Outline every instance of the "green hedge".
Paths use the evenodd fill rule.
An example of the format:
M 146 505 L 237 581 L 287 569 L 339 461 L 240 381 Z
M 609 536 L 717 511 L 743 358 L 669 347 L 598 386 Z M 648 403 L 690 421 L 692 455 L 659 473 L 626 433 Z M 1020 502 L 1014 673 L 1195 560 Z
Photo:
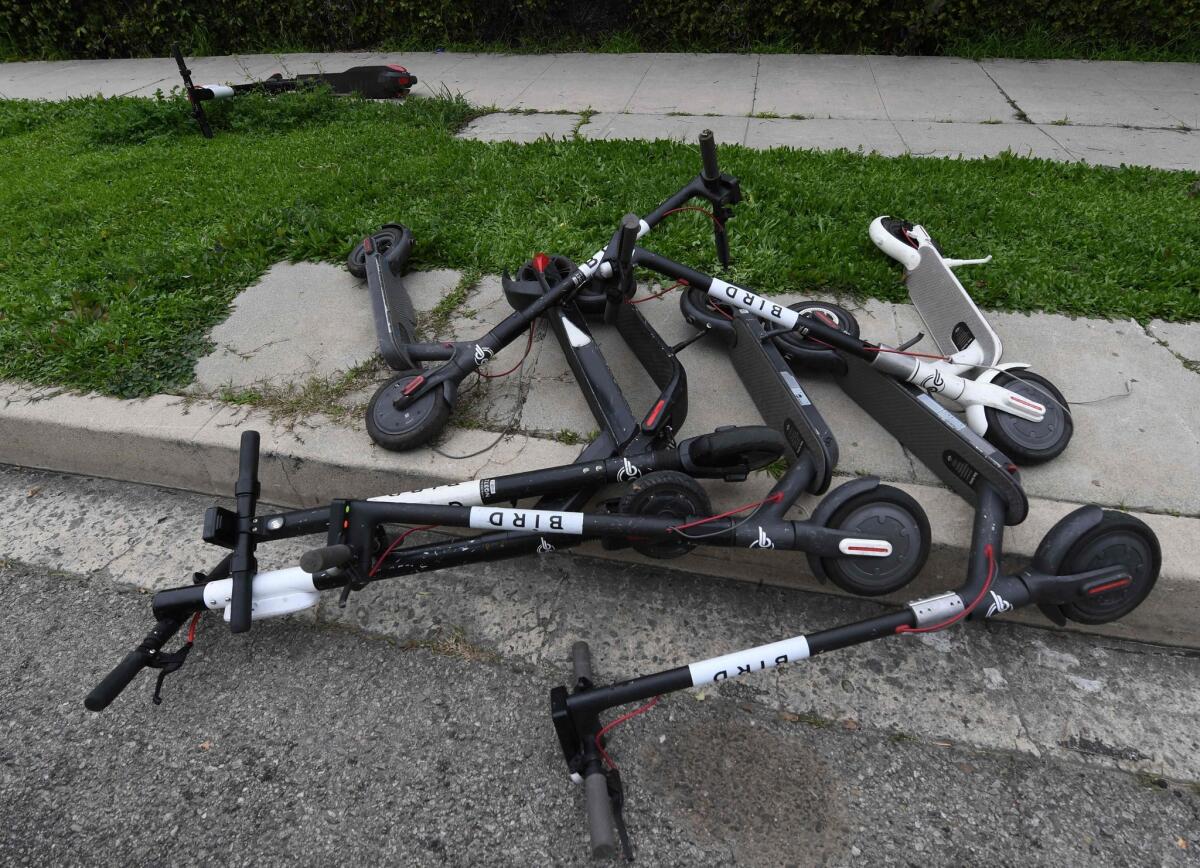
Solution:
M 260 51 L 483 46 L 557 50 L 620 46 L 627 49 L 737 51 L 766 47 L 779 50 L 847 52 L 941 53 L 974 45 L 1033 44 L 1040 53 L 1066 57 L 1128 52 L 1187 57 L 1200 46 L 1200 0 L 793 0 L 709 0 L 324 0 L 211 0 L 207 2 L 92 0 L 0 0 L 0 51 L 13 58 L 162 56 L 177 39 L 189 54 L 246 53 Z

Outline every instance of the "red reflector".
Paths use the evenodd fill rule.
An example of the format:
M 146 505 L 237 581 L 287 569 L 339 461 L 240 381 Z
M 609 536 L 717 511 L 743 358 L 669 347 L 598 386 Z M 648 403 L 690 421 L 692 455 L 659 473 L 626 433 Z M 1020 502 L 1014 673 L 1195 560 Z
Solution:
M 374 247 L 373 240 L 370 236 L 366 236 L 363 241 L 363 245 L 365 253 L 370 254 L 374 252 Z
M 551 261 L 548 255 L 544 253 L 537 253 L 533 258 L 533 263 L 536 270 L 540 273 L 544 273 L 549 266 Z
M 644 425 L 646 427 L 653 427 L 661 412 L 665 404 L 665 399 L 660 399 L 646 418 Z
M 847 551 L 854 552 L 854 551 L 869 552 L 882 552 L 886 553 L 888 550 L 882 547 L 856 546 L 847 546 Z
M 423 376 L 419 376 L 403 387 L 403 393 L 405 396 L 409 395 L 414 391 L 421 386 L 425 379 Z
M 1123 578 L 1099 586 L 1091 589 L 1088 592 L 1089 595 L 1097 595 L 1107 591 L 1125 587 L 1133 583 L 1131 578 Z

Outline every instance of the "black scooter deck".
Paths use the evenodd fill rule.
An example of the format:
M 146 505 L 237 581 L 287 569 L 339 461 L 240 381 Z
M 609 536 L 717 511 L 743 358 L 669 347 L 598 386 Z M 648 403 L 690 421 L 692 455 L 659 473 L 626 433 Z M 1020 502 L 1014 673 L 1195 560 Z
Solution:
M 372 302 L 374 322 L 381 354 L 388 365 L 394 370 L 403 371 L 420 367 L 410 356 L 407 346 L 416 342 L 416 314 L 409 294 L 400 277 L 394 273 L 383 255 L 374 250 L 366 257 L 366 266 L 368 289 Z
M 877 371 L 866 361 L 842 353 L 846 368 L 839 381 L 845 391 L 882 426 L 927 466 L 949 487 L 973 505 L 977 504 L 979 486 L 988 484 L 1000 494 L 1005 504 L 1005 525 L 1020 524 L 1028 514 L 1028 500 L 1021 485 L 1017 469 L 1004 454 L 975 433 L 960 419 L 919 388 Z
M 838 447 L 832 432 L 799 383 L 773 341 L 764 340 L 765 332 L 760 321 L 751 314 L 740 311 L 734 314 L 732 341 L 728 348 L 734 365 L 766 424 L 783 434 L 793 462 L 805 451 L 815 466 L 813 480 L 808 489 L 812 494 L 822 494 L 828 489 L 838 458 Z

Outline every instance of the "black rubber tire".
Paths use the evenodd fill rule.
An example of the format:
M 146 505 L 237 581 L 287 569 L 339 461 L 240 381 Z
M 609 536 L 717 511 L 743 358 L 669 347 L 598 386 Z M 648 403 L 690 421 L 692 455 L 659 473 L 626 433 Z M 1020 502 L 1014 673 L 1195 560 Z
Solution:
M 893 545 L 893 553 L 885 558 L 821 558 L 820 562 L 827 576 L 841 589 L 860 596 L 879 596 L 902 589 L 919 574 L 929 553 L 931 542 L 930 526 L 925 512 L 911 496 L 891 486 L 882 485 L 852 497 L 832 513 L 826 527 L 858 533 L 867 538 L 885 538 Z
M 681 519 L 712 514 L 712 506 L 705 489 L 692 477 L 676 471 L 657 471 L 645 475 L 631 483 L 628 492 L 619 500 L 618 511 L 624 515 L 665 516 Z M 696 544 L 677 534 L 670 538 L 631 540 L 629 545 L 636 551 L 653 559 L 669 559 L 682 556 L 694 549 Z M 703 533 L 702 525 L 697 531 Z
M 1161 550 L 1156 536 L 1144 522 L 1128 514 L 1105 510 L 1102 520 L 1071 546 L 1059 567 L 1059 575 L 1078 573 L 1118 564 L 1127 566 L 1133 579 L 1132 585 L 1099 595 L 1089 601 L 1063 605 L 1062 612 L 1069 620 L 1084 624 L 1102 624 L 1120 619 L 1131 612 L 1144 601 L 1155 585 L 1161 566 Z
M 419 369 L 400 373 L 380 386 L 372 397 L 366 412 L 366 428 L 373 441 L 388 451 L 406 451 L 427 444 L 445 427 L 451 412 L 451 407 L 440 388 L 428 392 L 403 411 L 396 410 L 392 403 L 402 394 L 404 386 L 422 373 Z
M 411 231 L 399 224 L 385 224 L 380 230 L 371 235 L 372 240 L 387 262 L 393 274 L 400 274 L 411 252 L 413 241 Z M 356 278 L 362 280 L 366 278 L 366 255 L 364 244 L 361 242 L 352 249 L 347 259 L 347 269 Z
M 812 371 L 828 371 L 840 369 L 842 363 L 836 352 L 828 347 L 795 332 L 780 335 L 775 339 L 777 347 L 787 358 L 801 368 Z M 788 309 L 802 313 L 811 312 L 821 313 L 833 321 L 832 325 L 845 334 L 857 338 L 860 334 L 859 324 L 851 312 L 836 304 L 818 301 L 801 301 L 789 305 Z
M 680 310 L 686 321 L 694 327 L 711 330 L 723 336 L 731 336 L 733 331 L 731 318 L 716 311 L 714 306 L 731 312 L 729 307 L 710 300 L 706 292 L 694 287 L 690 287 L 680 294 Z
M 1040 423 L 1029 422 L 990 407 L 984 409 L 988 427 L 984 437 L 1018 465 L 1029 466 L 1049 461 L 1063 452 L 1073 436 L 1073 422 L 1065 397 L 1049 380 L 1028 370 L 1021 369 L 1013 373 L 1001 372 L 991 381 L 1024 397 L 1037 401 L 1046 407 L 1046 415 Z

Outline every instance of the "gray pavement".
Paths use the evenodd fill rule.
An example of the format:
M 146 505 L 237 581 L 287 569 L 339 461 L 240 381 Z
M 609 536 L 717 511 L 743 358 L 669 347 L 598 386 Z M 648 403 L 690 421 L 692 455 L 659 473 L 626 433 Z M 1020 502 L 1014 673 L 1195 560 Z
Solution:
M 196 81 L 247 81 L 277 70 L 293 73 L 341 69 L 361 63 L 403 63 L 419 76 L 418 94 L 461 93 L 473 104 L 501 111 L 472 123 L 466 134 L 486 140 L 569 136 L 581 118 L 544 118 L 549 112 L 599 112 L 579 133 L 596 138 L 689 138 L 697 124 L 711 125 L 722 140 L 754 147 L 857 148 L 888 154 L 982 157 L 1009 150 L 1016 154 L 1105 165 L 1138 164 L 1178 170 L 1200 170 L 1200 64 L 1105 61 L 1033 61 L 881 56 L 624 54 L 507 55 L 415 52 L 264 55 L 200 58 L 191 62 Z M 147 95 L 178 84 L 174 62 L 164 59 L 12 63 L 0 65 L 0 97 L 57 99 L 94 93 Z M 508 111 L 535 114 L 505 116 Z
M 119 583 L 153 571 L 181 580 L 201 546 L 178 535 L 186 515 L 197 521 L 203 498 L 159 489 L 5 469 L 0 475 L 4 497 L 57 498 L 76 545 L 36 551 L 39 566 L 0 564 L 0 580 L 9 591 L 7 628 L 0 632 L 0 674 L 9 690 L 0 717 L 5 737 L 0 756 L 0 842 L 6 864 L 262 863 L 346 864 L 583 864 L 586 851 L 579 790 L 567 781 L 546 714 L 546 690 L 564 678 L 566 648 L 578 637 L 594 642 L 601 678 L 621 678 L 734 646 L 871 614 L 877 605 L 562 557 L 396 580 L 354 598 L 344 614 L 326 604 L 315 619 L 262 622 L 247 637 L 231 637 L 215 618 L 205 618 L 186 668 L 166 679 L 163 706 L 151 706 L 147 674 L 101 716 L 83 711 L 80 698 L 148 627 L 148 597 Z M 887 641 L 707 691 L 677 694 L 614 732 L 611 746 L 628 787 L 627 816 L 642 864 L 1194 865 L 1200 834 L 1195 701 L 1200 674 L 1196 655 L 1133 643 L 993 624 L 913 641 Z M 80 556 L 100 543 L 110 521 L 143 528 L 138 547 L 108 564 Z M 11 525 L 0 531 L 7 552 L 22 533 Z

